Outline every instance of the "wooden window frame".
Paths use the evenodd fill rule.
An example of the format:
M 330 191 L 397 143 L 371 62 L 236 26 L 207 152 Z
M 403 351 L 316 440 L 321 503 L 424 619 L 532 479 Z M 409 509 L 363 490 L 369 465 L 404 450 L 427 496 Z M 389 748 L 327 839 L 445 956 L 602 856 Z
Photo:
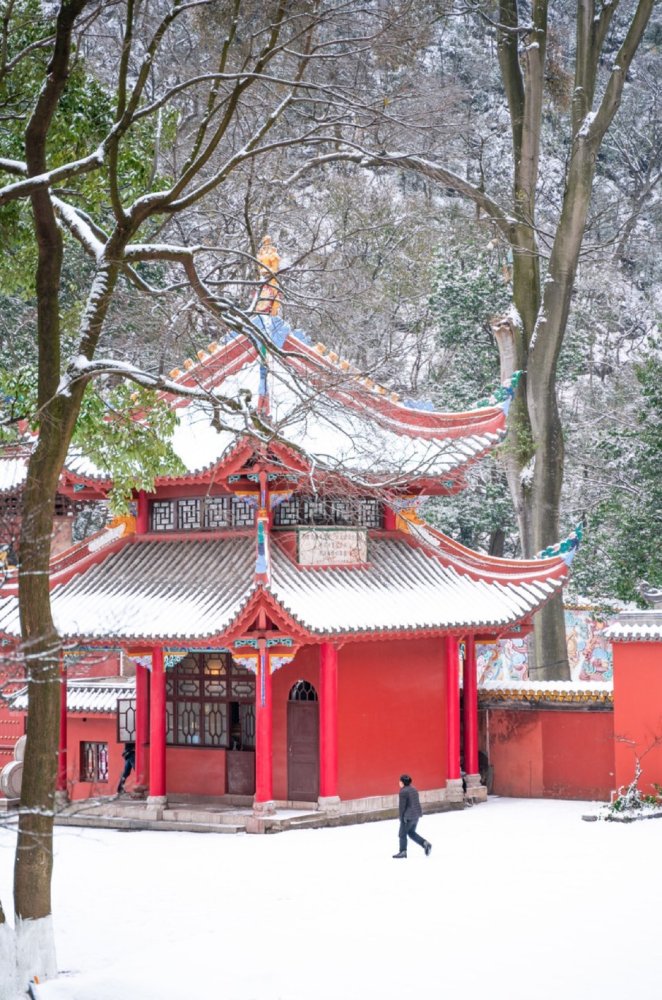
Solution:
M 255 524 L 255 506 L 243 497 L 231 493 L 208 496 L 200 496 L 165 498 L 151 501 L 149 516 L 150 532 L 165 534 L 169 532 L 212 532 L 234 528 L 241 529 L 253 528 Z M 154 515 L 157 510 L 166 507 L 171 511 L 168 525 L 156 524 Z M 211 513 L 220 500 L 226 505 L 227 513 L 224 524 Z M 197 518 L 190 513 L 197 503 Z M 189 512 L 188 518 L 185 511 Z
M 242 739 L 241 750 L 255 750 L 255 702 L 256 678 L 252 672 L 236 664 L 229 653 L 199 653 L 192 650 L 177 666 L 167 673 L 166 686 L 167 746 L 203 749 L 231 750 L 237 737 L 233 735 L 233 721 L 243 715 L 249 740 Z M 223 742 L 207 742 L 205 706 L 225 707 L 225 732 Z M 224 694 L 210 695 L 205 692 L 205 680 L 215 675 L 207 671 L 208 660 L 224 660 L 226 685 Z M 198 728 L 192 739 L 181 739 L 179 735 L 181 714 L 179 708 L 187 705 L 186 711 L 191 711 L 190 706 L 196 706 Z M 250 682 L 252 694 L 233 694 L 233 682 Z M 198 693 L 180 692 L 180 681 L 197 681 Z M 180 666 L 188 661 L 197 663 L 197 672 L 180 673 Z M 249 709 L 242 712 L 241 706 L 252 706 L 252 716 Z M 235 712 L 233 705 L 240 706 Z
M 86 783 L 107 783 L 109 779 L 109 758 L 108 743 L 103 741 L 80 741 L 79 770 L 79 781 Z

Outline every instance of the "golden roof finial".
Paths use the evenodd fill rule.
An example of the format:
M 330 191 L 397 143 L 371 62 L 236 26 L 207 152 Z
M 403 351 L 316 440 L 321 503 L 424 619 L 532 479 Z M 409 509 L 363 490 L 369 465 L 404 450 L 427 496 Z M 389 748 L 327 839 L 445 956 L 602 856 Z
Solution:
M 260 273 L 266 280 L 264 284 L 259 289 L 255 306 L 255 312 L 262 314 L 279 315 L 281 308 L 280 302 L 282 295 L 276 276 L 280 265 L 280 257 L 269 236 L 265 236 L 259 249 L 257 255 Z

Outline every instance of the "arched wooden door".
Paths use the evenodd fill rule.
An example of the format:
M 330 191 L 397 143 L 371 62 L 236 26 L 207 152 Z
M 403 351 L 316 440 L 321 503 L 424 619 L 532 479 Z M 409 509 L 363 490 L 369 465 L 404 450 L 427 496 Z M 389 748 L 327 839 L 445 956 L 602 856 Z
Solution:
M 290 690 L 287 709 L 288 783 L 288 800 L 309 802 L 317 800 L 319 793 L 319 706 L 317 694 L 314 687 L 307 681 L 297 681 Z

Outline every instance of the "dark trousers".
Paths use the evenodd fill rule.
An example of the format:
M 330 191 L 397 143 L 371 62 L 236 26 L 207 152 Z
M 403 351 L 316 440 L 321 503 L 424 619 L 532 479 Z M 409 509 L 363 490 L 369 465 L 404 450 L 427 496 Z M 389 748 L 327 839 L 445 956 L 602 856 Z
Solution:
M 401 820 L 399 830 L 399 848 L 401 852 L 406 852 L 407 848 L 407 837 L 424 848 L 426 844 L 425 839 L 420 836 L 416 831 L 418 820 L 410 821 Z
M 126 780 L 133 769 L 134 765 L 132 760 L 130 758 L 125 760 L 124 768 L 118 786 L 118 791 L 122 791 Z

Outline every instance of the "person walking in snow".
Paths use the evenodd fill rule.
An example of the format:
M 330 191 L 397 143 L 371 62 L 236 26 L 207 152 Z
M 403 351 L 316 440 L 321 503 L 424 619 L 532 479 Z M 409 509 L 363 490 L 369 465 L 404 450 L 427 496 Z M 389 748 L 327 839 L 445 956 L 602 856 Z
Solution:
M 125 762 L 122 774 L 118 785 L 117 792 L 119 794 L 123 793 L 124 789 L 124 784 L 130 773 L 135 767 L 135 742 L 127 742 L 123 751 L 122 756 Z
M 433 846 L 416 832 L 417 824 L 422 815 L 422 811 L 418 792 L 412 783 L 412 778 L 406 774 L 402 774 L 399 780 L 400 787 L 399 798 L 399 852 L 392 857 L 397 858 L 407 858 L 407 837 L 424 848 L 427 857 L 430 853 Z

